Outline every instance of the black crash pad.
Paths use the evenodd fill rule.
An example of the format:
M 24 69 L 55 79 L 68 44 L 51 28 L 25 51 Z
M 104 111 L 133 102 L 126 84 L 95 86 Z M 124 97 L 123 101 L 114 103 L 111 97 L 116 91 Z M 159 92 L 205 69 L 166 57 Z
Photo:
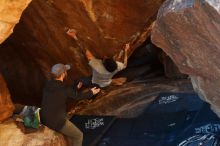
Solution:
M 210 108 L 210 105 L 199 98 L 197 94 L 191 93 L 161 93 L 146 109 L 143 114 L 138 117 L 130 119 L 122 118 L 93 116 L 76 116 L 71 120 L 84 132 L 84 146 L 96 145 L 99 146 L 199 146 L 197 145 L 206 146 L 219 146 L 220 124 L 220 119 L 216 115 Z M 105 121 L 104 125 L 92 130 L 87 128 L 85 124 L 90 120 L 95 118 L 101 118 Z
M 200 144 L 204 146 L 215 146 L 219 145 L 220 125 L 220 119 L 216 115 L 210 108 L 210 105 L 204 102 L 199 98 L 197 94 L 191 93 L 161 93 L 146 109 L 144 113 L 140 116 L 136 118 L 132 119 L 117 119 L 116 121 L 99 142 L 99 146 L 178 146 L 197 146 Z
M 107 130 L 109 130 L 109 129 L 116 119 L 114 116 L 80 116 L 76 115 L 78 116 L 74 116 L 69 120 L 72 122 L 83 132 L 84 136 L 83 142 L 83 146 L 96 146 L 99 141 Z

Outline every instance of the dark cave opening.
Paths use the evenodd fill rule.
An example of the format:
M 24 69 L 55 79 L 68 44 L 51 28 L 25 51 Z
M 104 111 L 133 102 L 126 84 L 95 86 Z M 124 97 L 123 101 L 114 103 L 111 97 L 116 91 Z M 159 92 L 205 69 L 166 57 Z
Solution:
M 210 124 L 219 121 L 219 98 L 218 88 L 219 80 L 218 60 L 215 55 L 219 52 L 217 37 L 219 33 L 217 19 L 219 12 L 216 8 L 217 3 L 200 2 L 168 1 L 160 0 L 126 1 L 120 0 L 116 1 L 86 0 L 41 1 L 41 0 L 32 1 L 26 10 L 23 5 L 25 1 L 2 2 L 4 16 L 1 23 L 0 51 L 0 77 L 2 93 L 3 103 L 0 99 L 0 111 L 13 113 L 13 109 L 4 103 L 12 100 L 11 106 L 16 106 L 14 113 L 20 113 L 24 105 L 41 106 L 42 94 L 46 80 L 50 80 L 51 66 L 58 63 L 69 64 L 74 66 L 69 72 L 65 84 L 69 85 L 82 77 L 91 76 L 91 70 L 83 51 L 86 47 L 98 58 L 110 57 L 123 50 L 124 43 L 130 43 L 132 47 L 127 68 L 117 74 L 113 79 L 122 78 L 127 80 L 120 85 L 112 85 L 103 90 L 93 99 L 87 99 L 79 101 L 67 100 L 67 111 L 69 116 L 111 116 L 123 121 L 120 125 L 112 126 L 114 135 L 109 138 L 109 133 L 93 134 L 102 138 L 101 145 L 107 145 L 115 141 L 120 146 L 125 145 L 121 137 L 114 139 L 117 135 L 126 136 L 125 142 L 130 145 L 147 144 L 148 140 L 155 140 L 152 145 L 170 145 L 160 143 L 158 139 L 181 144 L 191 142 L 193 131 L 199 129 L 208 130 L 202 127 L 210 128 Z M 78 39 L 83 45 L 79 46 L 77 41 L 67 35 L 66 28 L 76 30 Z M 151 106 L 153 102 L 173 110 L 166 110 L 160 107 L 147 113 L 147 109 Z M 197 92 L 196 98 L 206 101 L 204 108 L 194 109 L 201 104 L 195 100 L 195 92 Z M 205 111 L 210 107 L 216 113 Z M 24 143 L 33 142 L 29 138 Z M 180 137 L 180 133 L 184 138 L 177 142 Z M 198 135 L 211 134 L 203 132 Z M 86 136 L 94 140 L 90 134 Z M 17 133 L 12 128 L 11 133 Z M 131 144 L 133 139 L 137 144 Z M 181 102 L 184 98 L 188 102 Z M 10 137 L 7 132 L 5 138 Z M 51 99 L 51 104 L 56 103 Z M 117 131 L 122 129 L 122 134 Z M 129 128 L 124 126 L 131 124 Z M 176 128 L 182 128 L 176 132 Z M 51 140 L 47 140 L 50 146 Z M 182 100 L 177 104 L 178 99 Z M 35 137 L 31 138 L 35 141 Z
M 116 77 L 126 76 L 129 82 L 130 81 L 139 78 L 147 79 L 147 78 L 151 79 L 161 77 L 163 77 L 171 79 L 180 79 L 187 78 L 187 75 L 182 74 L 174 63 L 166 53 L 161 49 L 156 46 L 151 42 L 150 38 L 148 38 L 144 43 L 137 48 L 135 50 L 129 58 L 127 68 L 123 71 L 116 75 Z
M 150 38 L 148 38 L 142 45 L 135 49 L 135 50 L 131 56 L 130 57 L 128 63 L 128 70 L 135 71 L 135 73 L 133 72 L 134 75 L 137 74 L 137 77 L 143 75 L 146 77 L 144 78 L 151 78 L 164 77 L 172 80 L 173 79 L 185 79 L 189 76 L 188 75 L 181 73 L 176 65 L 173 61 L 163 50 L 152 43 Z M 137 71 L 142 69 L 140 68 L 144 68 L 141 70 L 143 71 L 138 74 L 139 72 Z

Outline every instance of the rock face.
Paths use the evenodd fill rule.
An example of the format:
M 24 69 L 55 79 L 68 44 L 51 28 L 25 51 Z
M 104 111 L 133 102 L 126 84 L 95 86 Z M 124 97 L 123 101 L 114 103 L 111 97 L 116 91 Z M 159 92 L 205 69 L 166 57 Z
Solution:
M 5 120 L 10 117 L 13 113 L 14 110 L 14 106 L 11 100 L 11 97 L 9 91 L 7 87 L 7 85 L 2 75 L 0 73 L 0 122 L 4 121 Z
M 137 78 L 122 85 L 118 86 L 111 86 L 105 90 L 104 90 L 93 100 L 84 100 L 77 103 L 73 105 L 69 105 L 70 114 L 93 115 L 112 115 L 127 118 L 131 118 L 136 117 L 140 115 L 145 111 L 149 104 L 162 92 L 176 92 L 193 93 L 194 91 L 191 83 L 189 79 L 177 79 L 173 80 L 163 76 L 157 73 L 159 71 L 155 71 L 151 74 L 147 73 L 138 77 L 142 77 L 138 79 Z M 136 68 L 135 71 L 138 75 L 141 69 Z M 71 101 L 67 102 L 71 104 Z
M 63 135 L 60 134 L 49 129 L 49 128 L 46 127 L 45 126 L 43 130 L 27 134 L 24 134 L 17 126 L 13 120 L 10 120 L 0 124 L 0 146 L 67 146 L 67 143 Z
M 123 85 L 119 87 L 117 86 L 112 86 L 96 97 L 96 99 L 89 102 L 85 101 L 77 104 L 74 109 L 71 110 L 72 114 L 99 115 L 110 115 L 119 116 L 125 118 L 129 118 L 136 117 L 142 114 L 146 109 L 151 102 L 157 97 L 159 93 L 164 92 L 193 92 L 190 80 L 172 80 L 162 77 L 154 79 L 146 77 L 146 79 L 143 79 L 146 76 L 142 76 L 143 78 L 134 80 Z M 0 146 L 67 146 L 67 138 L 60 134 L 51 130 L 46 127 L 41 128 L 34 132 L 26 129 L 25 133 L 30 133 L 25 135 L 22 131 L 24 131 L 22 124 L 16 124 L 11 118 L 3 123 L 0 124 Z
M 159 57 L 161 61 L 163 64 L 164 68 L 164 72 L 166 76 L 167 77 L 172 79 L 183 78 L 187 78 L 187 75 L 181 73 L 174 62 L 171 59 L 167 54 L 162 51 L 161 50 Z
M 112 56 L 120 51 L 125 43 L 130 42 L 131 44 L 131 48 L 130 53 L 149 36 L 152 24 L 156 17 L 157 11 L 164 0 L 140 0 L 136 1 L 116 0 L 110 0 L 106 1 L 100 0 L 43 0 L 34 0 L 25 11 L 12 36 L 0 46 L 0 61 L 1 65 L 0 69 L 8 83 L 12 96 L 14 97 L 34 103 L 39 103 L 42 95 L 41 91 L 44 83 L 47 78 L 49 78 L 49 70 L 52 65 L 59 62 L 66 63 L 71 63 L 73 67 L 69 75 L 71 81 L 80 77 L 85 76 L 90 74 L 90 69 L 85 58 L 82 48 L 86 47 L 92 51 L 96 57 Z M 66 35 L 65 30 L 67 28 L 73 28 L 77 30 L 79 41 L 76 41 Z
M 13 32 L 13 29 L 15 26 L 19 21 L 21 15 L 23 11 L 28 5 L 31 1 L 32 0 L 18 0 L 14 1 L 8 0 L 1 0 L 0 3 L 0 37 L 0 44 L 6 39 L 7 39 L 9 35 Z
M 164 50 L 172 59 L 177 65 L 181 72 L 190 75 L 194 88 L 200 95 L 203 99 L 211 104 L 214 111 L 220 116 L 220 92 L 219 88 L 220 84 L 220 62 L 219 58 L 220 50 L 220 36 L 219 38 L 220 30 L 220 2 L 212 0 L 197 0 L 193 1 L 189 0 L 167 0 L 162 6 L 159 11 L 155 25 L 152 31 L 152 39 L 153 43 Z

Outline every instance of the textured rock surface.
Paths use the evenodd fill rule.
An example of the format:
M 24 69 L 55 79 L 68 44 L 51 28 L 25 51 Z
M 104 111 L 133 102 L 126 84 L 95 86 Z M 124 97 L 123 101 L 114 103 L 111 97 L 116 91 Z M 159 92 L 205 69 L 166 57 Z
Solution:
M 138 116 L 143 112 L 152 100 L 161 92 L 193 92 L 190 80 L 172 80 L 165 78 L 161 77 L 156 79 L 151 79 L 148 75 L 139 80 L 134 80 L 131 82 L 127 83 L 119 88 L 114 86 L 108 89 L 94 100 L 89 102 L 90 101 L 85 101 L 78 103 L 76 107 L 72 111 L 73 114 L 100 115 L 112 115 L 129 118 Z M 46 127 L 37 131 L 33 133 L 25 134 L 19 129 L 12 119 L 6 121 L 0 125 L 0 146 L 66 146 L 67 144 L 66 139 L 62 135 L 51 130 Z
M 5 120 L 10 117 L 13 113 L 14 110 L 14 106 L 11 100 L 11 97 L 9 91 L 7 87 L 7 85 L 2 75 L 0 73 L 0 122 L 4 121 Z
M 129 118 L 138 116 L 138 115 L 142 114 L 149 104 L 151 102 L 157 97 L 159 93 L 164 92 L 186 92 L 190 93 L 194 92 L 191 83 L 189 79 L 173 80 L 168 79 L 163 77 L 158 77 L 151 80 L 152 76 L 148 75 L 138 80 L 133 80 L 133 81 L 125 84 L 119 88 L 117 86 L 113 86 L 104 91 L 97 96 L 95 100 L 91 101 L 84 101 L 80 102 L 70 110 L 72 114 L 93 115 L 112 115 L 116 116 Z M 155 75 L 156 72 L 152 73 Z
M 78 44 L 91 50 L 97 57 L 112 56 L 120 51 L 126 42 L 130 42 L 132 48 L 136 48 L 139 45 L 149 36 L 152 24 L 156 17 L 157 11 L 164 0 L 140 0 L 136 1 L 118 0 L 110 0 L 106 1 L 102 0 L 46 0 L 34 0 L 25 11 L 12 36 L 0 46 L 0 61 L 1 65 L 0 69 L 8 83 L 12 96 L 18 99 L 27 98 L 24 100 L 34 103 L 40 103 L 42 87 L 46 78 L 48 78 L 49 68 L 55 63 L 60 62 L 73 64 L 73 68 L 69 76 L 71 81 L 81 76 L 90 75 L 90 70 L 81 48 Z M 77 29 L 79 41 L 75 41 L 65 34 L 65 27 Z
M 13 29 L 15 26 L 19 21 L 21 15 L 23 11 L 28 5 L 31 1 L 32 0 L 1 0 L 0 3 L 0 44 L 6 39 L 7 39 L 9 35 L 13 32 Z
M 219 38 L 220 30 L 220 2 L 212 0 L 198 0 L 194 1 L 188 0 L 168 0 L 162 6 L 159 11 L 157 20 L 152 32 L 152 39 L 153 43 L 164 50 L 172 59 L 177 65 L 181 72 L 184 73 L 189 74 L 192 80 L 195 90 L 200 94 L 203 99 L 211 104 L 214 111 L 220 116 L 220 92 L 219 88 L 220 84 L 220 61 L 219 57 L 220 51 L 220 36 Z
M 0 125 L 0 146 L 67 146 L 67 143 L 63 135 L 53 131 L 46 127 L 43 130 L 27 134 L 24 134 L 17 126 L 13 120 L 9 120 L 1 124 Z

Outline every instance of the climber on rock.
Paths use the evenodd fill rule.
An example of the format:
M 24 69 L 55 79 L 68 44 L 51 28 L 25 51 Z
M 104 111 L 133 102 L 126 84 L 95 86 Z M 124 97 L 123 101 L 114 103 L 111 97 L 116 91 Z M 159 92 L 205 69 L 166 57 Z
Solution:
M 67 118 L 66 107 L 67 98 L 69 97 L 74 99 L 76 100 L 80 100 L 90 98 L 94 95 L 98 94 L 100 91 L 100 89 L 95 87 L 86 92 L 82 93 L 78 92 L 78 88 L 82 87 L 78 83 L 77 87 L 67 86 L 64 85 L 64 78 L 65 80 L 67 76 L 67 72 L 70 68 L 70 65 L 66 65 L 59 63 L 60 64 L 55 64 L 51 69 L 51 73 L 53 77 L 53 79 L 52 80 L 47 82 L 45 87 L 43 91 L 43 96 L 40 114 L 42 123 L 52 129 L 62 133 L 70 138 L 74 146 L 82 146 L 83 137 L 83 133 Z
M 113 76 L 120 71 L 126 68 L 127 67 L 128 53 L 130 46 L 129 44 L 125 44 L 124 50 L 123 50 L 118 57 L 115 56 L 112 58 L 99 59 L 97 58 L 87 49 L 82 48 L 85 52 L 86 58 L 88 59 L 90 67 L 92 68 L 92 80 L 91 77 L 86 79 L 85 78 L 81 81 L 85 87 L 91 84 L 98 87 L 103 88 L 104 88 L 110 85 L 115 80 L 112 80 Z M 76 31 L 73 29 L 71 29 L 66 32 L 69 36 L 70 36 L 77 41 L 78 39 L 76 36 Z M 116 80 L 115 84 L 116 83 L 117 85 L 124 84 L 121 82 L 125 82 L 126 81 L 122 79 L 124 78 L 120 78 L 123 80 Z M 120 62 L 116 60 L 120 59 L 123 53 L 122 52 L 124 52 L 124 57 L 123 62 Z
M 92 69 L 92 84 L 96 84 L 100 87 L 103 88 L 109 86 L 112 82 L 113 81 L 112 79 L 115 74 L 124 69 L 127 67 L 127 53 L 129 48 L 129 44 L 127 44 L 125 45 L 124 54 L 124 61 L 122 62 L 117 61 L 112 58 L 99 59 L 95 57 L 94 56 L 87 48 L 86 51 L 86 56 L 89 62 L 89 64 Z

